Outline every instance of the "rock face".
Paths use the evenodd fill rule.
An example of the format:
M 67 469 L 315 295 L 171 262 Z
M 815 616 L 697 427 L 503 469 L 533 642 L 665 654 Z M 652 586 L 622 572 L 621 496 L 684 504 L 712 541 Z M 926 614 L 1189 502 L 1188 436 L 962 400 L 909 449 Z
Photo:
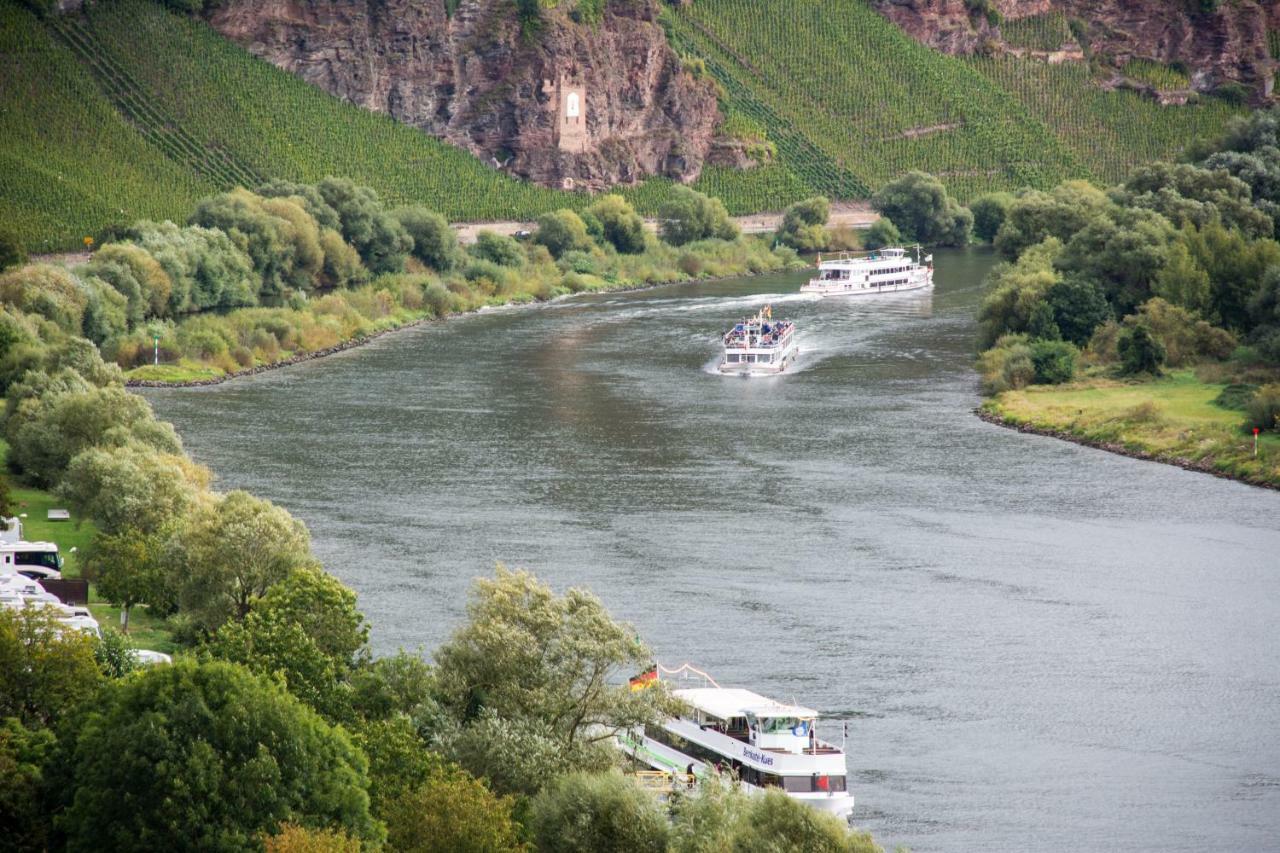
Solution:
M 1210 11 L 1194 0 L 989 0 L 1004 19 L 1016 19 L 1058 10 L 1087 24 L 1089 52 L 1119 65 L 1134 57 L 1167 64 L 1180 63 L 1189 70 L 1195 89 L 1206 92 L 1232 80 L 1248 86 L 1259 101 L 1270 97 L 1273 77 L 1278 65 L 1269 53 L 1267 31 L 1280 28 L 1280 0 L 1222 0 Z M 878 10 L 921 42 L 947 52 L 961 54 L 1001 47 L 999 32 L 976 7 L 980 4 L 963 0 L 882 0 Z
M 688 182 L 700 174 L 719 120 L 714 88 L 684 72 L 657 21 L 658 0 L 609 0 L 602 21 L 593 25 L 574 23 L 566 3 L 545 12 L 539 30 L 524 35 L 513 0 L 462 0 L 450 18 L 443 0 L 226 0 L 209 14 L 210 25 L 258 56 L 352 103 L 381 112 L 469 150 L 497 167 L 548 186 L 598 189 L 656 174 Z

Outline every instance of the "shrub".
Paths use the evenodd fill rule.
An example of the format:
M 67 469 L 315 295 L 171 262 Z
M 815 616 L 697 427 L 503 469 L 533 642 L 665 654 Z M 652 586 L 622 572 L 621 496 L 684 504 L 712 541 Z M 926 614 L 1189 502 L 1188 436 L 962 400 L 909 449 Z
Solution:
M 1101 288 L 1091 280 L 1072 278 L 1051 285 L 1044 296 L 1052 310 L 1053 320 L 1063 339 L 1071 342 L 1078 346 L 1083 346 L 1090 340 L 1096 328 L 1111 317 L 1111 309 Z
M 1025 387 L 1034 381 L 1036 374 L 1031 349 L 1024 334 L 1003 336 L 979 356 L 978 368 L 982 378 L 982 389 L 985 394 L 996 394 Z
M 83 317 L 88 298 L 85 288 L 64 268 L 48 264 L 37 264 L 13 270 L 0 276 L 0 301 L 21 311 L 40 316 L 53 322 L 62 330 L 73 335 L 81 334 Z
M 1069 342 L 1057 340 L 1038 340 L 1030 345 L 1032 363 L 1034 367 L 1034 382 L 1038 384 L 1059 384 L 1070 381 L 1074 376 L 1078 351 L 1076 347 Z
M 542 853 L 665 853 L 669 826 L 654 797 L 618 772 L 600 774 L 575 773 L 555 781 L 533 800 L 530 824 L 537 848 Z
M 413 239 L 412 255 L 434 271 L 446 272 L 454 268 L 458 263 L 460 251 L 456 234 L 443 216 L 420 206 L 397 209 L 393 214 Z
M 1128 375 L 1141 374 L 1159 375 L 1166 358 L 1165 348 L 1146 323 L 1138 322 L 1120 333 L 1117 342 L 1117 349 L 1121 364 L 1121 372 Z
M 803 252 L 811 252 L 826 249 L 828 244 L 825 228 L 830 212 L 830 202 L 824 197 L 818 196 L 792 204 L 785 213 L 777 233 L 777 240 L 782 244 Z
M 21 266 L 26 263 L 27 257 L 25 248 L 20 239 L 14 234 L 8 231 L 0 231 L 0 273 L 11 267 Z
M 1212 402 L 1222 408 L 1243 411 L 1247 408 L 1248 403 L 1253 399 L 1258 390 L 1258 386 L 1245 383 L 1234 383 L 1226 386 Z
M 513 798 L 496 796 L 481 782 L 456 769 L 432 775 L 425 783 L 394 796 L 386 806 L 383 815 L 388 827 L 388 844 L 391 849 L 407 853 L 517 853 L 526 849 L 520 840 L 520 829 L 513 816 Z
M 1247 426 L 1264 431 L 1280 432 L 1280 384 L 1269 384 L 1261 387 L 1246 405 Z
M 908 240 L 928 244 L 962 246 L 968 242 L 973 223 L 973 215 L 950 196 L 941 182 L 931 175 L 913 171 L 881 188 L 872 198 L 872 206 L 880 213 L 893 221 Z
M 669 199 L 660 206 L 658 214 L 662 238 L 671 245 L 680 246 L 699 240 L 710 238 L 730 240 L 736 238 L 740 232 L 720 200 L 709 197 L 683 185 L 672 188 Z
M 1014 200 L 1013 194 L 1002 192 L 984 194 L 973 200 L 969 205 L 974 221 L 973 228 L 974 236 L 984 242 L 993 242 Z
M 644 221 L 623 197 L 616 195 L 605 195 L 588 209 L 602 225 L 604 238 L 621 254 L 637 254 L 643 252 L 646 246 Z
M 575 250 L 584 251 L 592 249 L 593 242 L 581 217 L 571 210 L 562 209 L 539 216 L 537 223 L 537 228 L 533 236 L 533 242 L 546 247 L 553 257 L 558 258 L 567 252 Z
M 868 251 L 900 244 L 902 240 L 899 230 L 893 222 L 888 217 L 882 217 L 870 226 L 863 237 L 863 245 Z
M 509 236 L 501 235 L 489 230 L 481 230 L 477 235 L 476 243 L 470 247 L 469 252 L 473 257 L 507 267 L 519 267 L 524 264 L 526 256 L 518 241 Z

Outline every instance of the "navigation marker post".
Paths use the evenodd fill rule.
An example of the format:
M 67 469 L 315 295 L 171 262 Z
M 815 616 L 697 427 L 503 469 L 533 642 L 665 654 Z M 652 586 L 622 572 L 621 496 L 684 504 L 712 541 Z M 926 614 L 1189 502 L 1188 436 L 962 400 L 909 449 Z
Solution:
M 1258 446 L 1259 434 L 1260 430 L 1258 427 L 1254 427 L 1253 430 L 1254 443 L 1253 456 L 1256 458 L 1258 454 Z
M 160 336 L 157 334 L 153 336 L 154 354 L 154 365 L 158 365 L 158 347 Z

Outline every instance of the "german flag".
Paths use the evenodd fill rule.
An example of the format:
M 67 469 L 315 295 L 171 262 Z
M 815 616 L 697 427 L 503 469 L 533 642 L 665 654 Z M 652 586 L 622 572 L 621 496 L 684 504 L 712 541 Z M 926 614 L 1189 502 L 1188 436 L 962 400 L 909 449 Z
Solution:
M 646 689 L 654 684 L 658 682 L 658 671 L 656 665 L 649 669 L 630 679 L 629 682 L 630 690 L 634 692 Z

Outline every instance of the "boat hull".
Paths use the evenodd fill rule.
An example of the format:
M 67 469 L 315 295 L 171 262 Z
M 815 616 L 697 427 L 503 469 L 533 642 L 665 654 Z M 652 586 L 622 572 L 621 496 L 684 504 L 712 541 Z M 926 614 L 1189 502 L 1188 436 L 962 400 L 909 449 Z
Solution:
M 932 287 L 933 283 L 931 278 L 917 282 L 913 282 L 901 285 L 878 287 L 847 287 L 843 285 L 835 286 L 820 282 L 811 281 L 801 286 L 800 292 L 814 294 L 822 296 L 848 296 L 852 297 L 884 295 L 888 294 L 917 291 Z
M 723 355 L 717 369 L 720 374 L 728 376 L 775 376 L 783 373 L 793 366 L 799 353 L 799 346 L 793 346 L 787 350 L 776 364 L 772 363 L 764 364 L 748 362 L 727 362 L 727 354 Z

